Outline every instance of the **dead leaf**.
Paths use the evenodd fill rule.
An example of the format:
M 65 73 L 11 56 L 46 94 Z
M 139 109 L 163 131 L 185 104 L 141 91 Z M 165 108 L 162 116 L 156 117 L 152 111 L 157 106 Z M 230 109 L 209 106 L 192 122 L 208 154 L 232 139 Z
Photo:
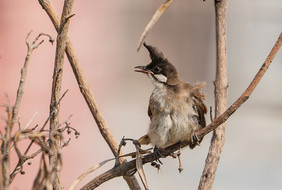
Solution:
M 150 29 L 154 26 L 161 16 L 168 8 L 172 3 L 175 0 L 168 0 L 160 6 L 155 13 L 145 28 L 145 29 L 142 34 L 139 41 L 137 51 L 139 51 Z

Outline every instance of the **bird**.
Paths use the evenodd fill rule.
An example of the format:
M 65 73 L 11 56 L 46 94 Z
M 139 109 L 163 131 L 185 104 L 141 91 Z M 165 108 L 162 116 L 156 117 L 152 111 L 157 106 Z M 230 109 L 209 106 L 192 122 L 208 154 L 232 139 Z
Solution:
M 191 140 L 192 143 L 188 146 L 192 149 L 202 141 L 195 133 L 206 126 L 205 114 L 207 113 L 207 106 L 204 104 L 205 96 L 200 90 L 206 86 L 204 82 L 193 85 L 184 82 L 179 79 L 177 69 L 168 60 L 158 48 L 148 45 L 144 42 L 143 44 L 150 54 L 151 62 L 144 66 L 136 66 L 134 71 L 146 74 L 153 84 L 154 85 L 154 89 L 150 97 L 148 109 L 148 115 L 150 119 L 149 128 L 147 134 L 138 139 L 139 145 L 146 145 L 151 144 L 154 148 L 154 153 L 157 158 L 162 156 L 159 149 L 163 149 L 173 144 L 187 140 Z

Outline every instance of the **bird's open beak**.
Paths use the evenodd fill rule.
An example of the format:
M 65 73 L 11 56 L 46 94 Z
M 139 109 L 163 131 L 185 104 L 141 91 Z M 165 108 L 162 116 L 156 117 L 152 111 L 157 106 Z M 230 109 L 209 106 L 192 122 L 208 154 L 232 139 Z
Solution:
M 152 74 L 152 72 L 150 70 L 146 69 L 146 66 L 136 66 L 134 71 L 137 72 L 139 72 L 147 74 Z

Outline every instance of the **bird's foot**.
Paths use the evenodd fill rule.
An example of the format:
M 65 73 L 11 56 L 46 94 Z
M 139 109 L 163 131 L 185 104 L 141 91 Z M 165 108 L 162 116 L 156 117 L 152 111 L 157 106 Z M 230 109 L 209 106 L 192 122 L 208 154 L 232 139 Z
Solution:
M 192 144 L 199 145 L 200 145 L 201 140 L 198 136 L 196 132 L 195 131 L 191 138 L 191 140 Z
M 159 157 L 160 158 L 164 156 L 160 153 L 160 149 L 155 146 L 153 150 L 153 154 L 155 158 L 155 160 L 159 162 L 160 164 L 164 164 L 160 161 Z

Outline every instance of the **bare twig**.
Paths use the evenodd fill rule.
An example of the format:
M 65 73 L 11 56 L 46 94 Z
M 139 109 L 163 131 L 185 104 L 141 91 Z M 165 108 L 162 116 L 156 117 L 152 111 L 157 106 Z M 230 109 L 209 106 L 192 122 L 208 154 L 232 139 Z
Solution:
M 69 25 L 69 16 L 71 13 L 74 1 L 75 0 L 65 0 L 62 14 L 61 19 L 61 23 L 57 37 L 57 42 L 55 62 L 53 77 L 52 89 L 50 107 L 50 128 L 49 137 L 50 149 L 51 153 L 49 156 L 49 162 L 51 171 L 50 176 L 48 174 L 47 185 L 47 189 L 51 189 L 53 188 L 57 189 L 61 189 L 60 173 L 61 167 L 61 154 L 60 137 L 57 133 L 58 128 L 59 124 L 59 114 L 60 106 L 58 103 L 60 99 L 61 88 L 62 78 L 64 59 L 64 54 L 67 41 L 67 36 Z
M 33 185 L 32 190 L 35 190 L 42 189 L 47 186 L 48 180 L 47 182 L 48 172 L 47 166 L 44 155 L 42 152 L 42 157 L 41 157 L 39 170 L 37 175 L 34 181 Z
M 146 26 L 139 40 L 137 51 L 139 51 L 148 33 L 151 29 L 157 22 L 162 15 L 168 8 L 173 2 L 175 0 L 168 0 L 162 4 L 157 10 L 154 14 L 150 21 L 149 22 Z
M 77 57 L 71 43 L 70 39 L 68 38 L 65 51 L 74 73 L 79 87 L 82 94 L 95 120 L 99 129 L 101 134 L 110 148 L 115 157 L 117 154 L 118 144 L 114 137 L 103 116 L 97 104 L 93 94 L 90 88 L 83 71 L 81 67 Z M 44 0 L 38 0 L 43 9 L 44 9 L 50 18 L 57 32 L 59 31 L 59 26 L 60 26 L 58 17 L 55 10 L 52 5 L 50 1 Z M 130 189 L 139 190 L 141 189 L 138 182 L 134 176 L 126 176 L 124 177 L 130 188 Z M 120 161 L 122 163 L 126 161 L 126 158 L 121 158 Z
M 248 87 L 238 99 L 222 114 L 206 127 L 197 132 L 197 137 L 202 138 L 210 132 L 214 130 L 228 119 L 250 96 L 268 68 L 280 48 L 282 44 L 282 33 L 281 33 L 276 43 L 272 49 L 266 60 Z M 124 163 L 111 169 L 104 173 L 98 176 L 92 180 L 82 188 L 83 190 L 90 189 L 94 189 L 103 183 L 113 178 L 125 175 L 130 170 L 136 168 L 136 160 L 132 160 L 132 161 Z M 165 157 L 170 156 L 174 152 L 180 148 L 180 142 L 175 144 L 162 150 L 161 149 L 161 154 Z M 155 160 L 154 154 L 145 155 L 141 162 L 144 164 Z M 182 148 L 187 146 L 191 144 L 191 140 L 187 141 L 181 143 Z
M 214 83 L 215 85 L 215 117 L 217 117 L 223 113 L 226 109 L 227 105 L 227 90 L 228 86 L 227 71 L 227 65 L 226 42 L 226 12 L 228 0 L 221 0 L 219 1 L 215 0 L 216 24 L 216 45 L 217 49 L 216 74 L 216 79 Z M 223 147 L 225 140 L 225 123 L 220 126 L 214 131 L 209 150 L 206 160 L 206 163 L 199 183 L 198 190 L 207 190 L 211 189 L 215 178 L 216 171 L 220 158 Z
M 34 115 L 23 129 L 24 130 L 27 128 L 34 119 L 35 117 L 38 113 L 37 111 Z M 20 120 L 18 117 L 19 132 L 21 129 L 20 124 Z M 12 151 L 14 147 L 14 145 L 12 145 L 10 149 L 10 151 Z
M 16 100 L 14 105 L 13 108 L 11 108 L 9 99 L 7 95 L 6 96 L 8 102 L 7 111 L 8 116 L 7 121 L 6 132 L 3 141 L 1 150 L 3 155 L 2 166 L 3 185 L 2 187 L 4 190 L 9 188 L 10 180 L 10 154 L 11 136 L 11 132 L 16 121 L 18 117 L 18 114 L 23 94 L 24 86 L 26 78 L 27 72 L 27 67 L 28 67 L 31 55 L 34 49 L 38 48 L 42 43 L 42 41 L 38 43 L 37 43 L 40 36 L 40 33 L 31 44 L 29 43 L 28 38 L 30 36 L 31 32 L 29 32 L 26 38 L 27 52 L 23 68 L 21 70 L 21 76 L 17 92 Z
M 35 141 L 33 138 L 32 140 L 26 149 L 24 153 L 24 159 L 19 159 L 19 160 L 16 166 L 13 171 L 10 175 L 10 185 L 14 179 L 16 175 L 20 170 L 24 164 L 25 163 L 30 159 L 34 158 L 37 155 L 41 152 L 41 149 L 34 153 L 29 156 L 27 155 L 30 149 L 34 143 Z M 49 114 L 49 116 L 44 123 L 39 131 L 40 132 L 44 131 L 44 129 L 48 123 L 50 119 L 51 116 Z M 65 95 L 68 91 L 65 91 L 65 92 L 61 97 L 58 102 L 59 105 L 62 99 L 63 99 Z M 36 125 L 36 126 L 32 128 L 32 130 L 36 130 L 34 129 L 38 127 L 38 125 Z M 46 150 L 47 146 L 47 144 L 45 147 Z

